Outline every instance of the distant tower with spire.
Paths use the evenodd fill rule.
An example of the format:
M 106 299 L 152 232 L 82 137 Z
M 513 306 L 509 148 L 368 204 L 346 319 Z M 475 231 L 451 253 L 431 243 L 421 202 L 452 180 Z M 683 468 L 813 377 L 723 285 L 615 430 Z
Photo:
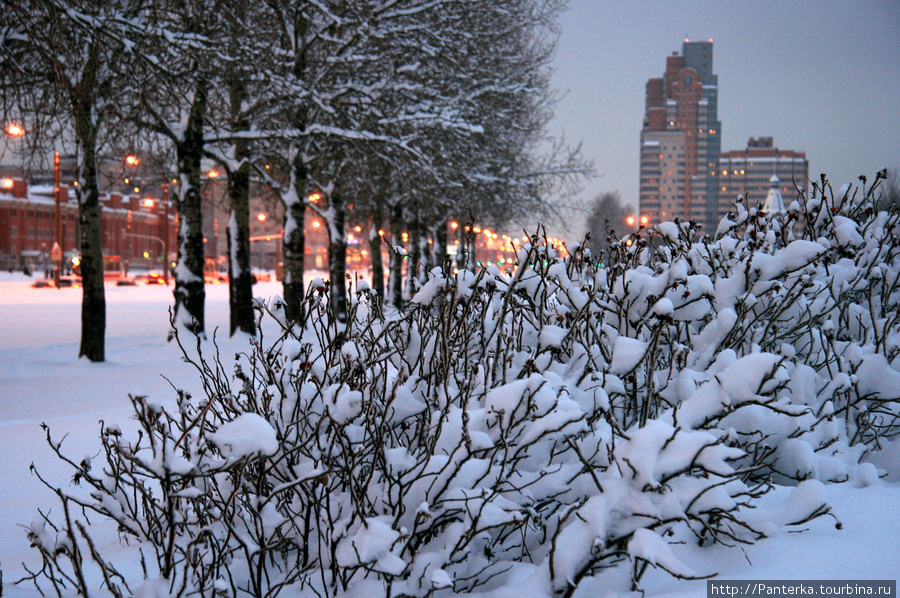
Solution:
M 770 187 L 763 206 L 763 211 L 767 213 L 782 215 L 787 212 L 781 191 L 779 188 L 780 181 L 777 175 L 773 174 L 770 179 Z

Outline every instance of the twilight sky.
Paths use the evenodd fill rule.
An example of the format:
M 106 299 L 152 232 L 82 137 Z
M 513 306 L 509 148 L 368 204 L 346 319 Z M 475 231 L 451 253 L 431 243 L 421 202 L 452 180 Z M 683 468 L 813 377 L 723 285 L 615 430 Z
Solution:
M 586 203 L 600 192 L 618 189 L 625 203 L 637 204 L 639 176 L 639 134 L 642 123 L 646 80 L 664 75 L 666 56 L 681 49 L 682 40 L 714 40 L 713 70 L 719 76 L 719 118 L 722 122 L 722 151 L 745 148 L 749 137 L 772 136 L 776 147 L 806 152 L 812 179 L 825 172 L 836 189 L 863 173 L 872 178 L 881 167 L 900 168 L 900 3 L 895 0 L 664 1 L 598 0 L 570 0 L 570 8 L 561 19 L 562 28 L 552 85 L 564 93 L 550 130 L 555 134 L 564 133 L 570 142 L 582 141 L 584 157 L 594 160 L 598 178 L 588 181 L 581 196 Z

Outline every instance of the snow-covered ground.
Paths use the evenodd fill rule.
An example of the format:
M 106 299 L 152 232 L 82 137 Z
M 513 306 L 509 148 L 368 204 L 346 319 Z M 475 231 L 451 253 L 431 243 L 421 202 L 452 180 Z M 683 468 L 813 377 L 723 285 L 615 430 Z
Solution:
M 55 459 L 46 444 L 42 423 L 48 424 L 55 438 L 68 434 L 65 443 L 74 454 L 96 454 L 98 421 L 126 424 L 131 412 L 128 394 L 146 394 L 164 403 L 174 401 L 173 386 L 199 392 L 199 383 L 192 366 L 183 362 L 177 346 L 166 341 L 171 288 L 162 286 L 107 287 L 107 361 L 98 365 L 78 358 L 81 289 L 33 289 L 25 276 L 3 274 L 0 278 L 0 472 L 0 567 L 3 573 L 2 597 L 13 598 L 38 595 L 32 586 L 12 584 L 24 574 L 24 566 L 39 566 L 38 555 L 29 548 L 25 529 L 38 515 L 38 510 L 58 509 L 53 496 L 28 469 L 33 464 L 47 479 L 62 485 L 69 474 Z M 695 548 L 688 565 L 701 574 L 718 573 L 718 579 L 896 579 L 900 573 L 900 472 L 894 470 L 891 477 L 862 489 L 851 483 L 826 486 L 827 496 L 843 526 L 837 530 L 831 518 L 820 518 L 809 524 L 806 533 L 786 533 L 745 548 Z M 245 337 L 228 338 L 227 285 L 207 286 L 206 328 L 210 333 L 218 328 L 217 342 L 224 357 L 246 349 Z M 660 572 L 652 572 L 642 582 L 648 596 L 705 596 L 706 582 L 679 582 Z M 585 582 L 576 595 L 582 598 L 610 596 L 610 587 L 623 587 L 602 576 Z M 254 286 L 258 296 L 280 295 L 280 284 L 272 282 Z M 779 489 L 765 500 L 781 500 L 790 489 Z M 886 455 L 886 464 L 893 469 L 900 459 Z M 516 587 L 517 598 L 527 598 L 520 587 Z

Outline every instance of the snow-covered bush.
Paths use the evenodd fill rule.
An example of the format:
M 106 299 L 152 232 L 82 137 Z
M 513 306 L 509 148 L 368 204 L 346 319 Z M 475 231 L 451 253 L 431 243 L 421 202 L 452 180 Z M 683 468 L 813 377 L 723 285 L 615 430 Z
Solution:
M 277 334 L 261 334 L 227 367 L 217 355 L 192 359 L 204 384 L 204 397 L 180 394 L 172 411 L 145 397 L 132 397 L 139 432 L 130 436 L 111 424 L 101 426 L 102 458 L 71 459 L 48 433 L 49 445 L 73 467 L 78 487 L 62 489 L 47 479 L 63 503 L 63 522 L 42 518 L 30 526 L 30 537 L 44 559 L 33 580 L 51 583 L 59 594 L 99 587 L 118 596 L 275 596 L 287 588 L 292 596 L 445 596 L 458 593 L 491 595 L 495 590 L 525 583 L 540 596 L 571 596 L 582 580 L 611 567 L 629 567 L 634 588 L 650 565 L 682 579 L 712 575 L 701 563 L 685 563 L 679 543 L 751 543 L 828 513 L 821 482 L 871 479 L 872 465 L 859 465 L 864 453 L 900 431 L 900 371 L 898 213 L 874 213 L 871 189 L 834 195 L 823 181 L 804 204 L 795 201 L 787 214 L 765 214 L 740 202 L 713 237 L 701 237 L 694 223 L 664 223 L 613 242 L 608 254 L 593 257 L 581 244 L 563 253 L 537 235 L 520 248 L 515 268 L 457 272 L 433 270 L 402 313 L 387 314 L 364 288 L 353 294 L 348 325 L 329 318 L 325 285 L 310 285 L 302 323 L 287 323 L 278 301 L 257 304 L 261 318 L 279 323 Z M 114 556 L 84 523 L 88 516 L 113 523 L 120 542 Z M 773 483 L 796 485 L 788 500 L 779 506 L 756 507 Z M 121 568 L 128 559 L 142 563 L 138 576 Z

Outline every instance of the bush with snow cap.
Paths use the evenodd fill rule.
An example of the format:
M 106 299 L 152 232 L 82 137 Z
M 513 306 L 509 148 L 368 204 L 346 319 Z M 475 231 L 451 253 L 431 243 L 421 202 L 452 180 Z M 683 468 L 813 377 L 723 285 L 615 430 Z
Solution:
M 872 187 L 860 198 L 835 198 L 824 184 L 781 216 L 739 203 L 712 238 L 701 236 L 695 223 L 667 222 L 593 256 L 583 243 L 565 259 L 536 235 L 520 248 L 515 269 L 452 273 L 433 269 L 405 311 L 388 318 L 370 292 L 353 297 L 347 326 L 337 325 L 315 289 L 311 289 L 300 324 L 289 325 L 275 306 L 257 303 L 261 316 L 272 310 L 281 333 L 257 340 L 235 363 L 231 378 L 217 356 L 196 362 L 208 396 L 196 399 L 182 395 L 173 414 L 142 398 L 133 399 L 141 434 L 127 440 L 116 427 L 102 427 L 103 456 L 86 465 L 69 459 L 85 492 L 54 487 L 63 504 L 67 523 L 37 522 L 28 529 L 46 567 L 34 577 L 78 585 L 88 569 L 115 596 L 138 592 L 142 582 L 121 577 L 112 560 L 102 557 L 75 513 L 91 512 L 115 523 L 123 539 L 143 553 L 148 589 L 164 587 L 168 595 L 339 596 L 401 596 L 498 595 L 523 582 L 542 596 L 571 596 L 582 581 L 611 567 L 629 568 L 632 590 L 651 566 L 683 579 L 715 574 L 685 554 L 680 543 L 751 543 L 829 513 L 820 483 L 855 479 L 871 484 L 878 472 L 859 459 L 899 432 L 898 214 L 870 211 Z M 757 506 L 774 483 L 797 486 L 782 505 Z M 66 460 L 60 443 L 50 445 Z

